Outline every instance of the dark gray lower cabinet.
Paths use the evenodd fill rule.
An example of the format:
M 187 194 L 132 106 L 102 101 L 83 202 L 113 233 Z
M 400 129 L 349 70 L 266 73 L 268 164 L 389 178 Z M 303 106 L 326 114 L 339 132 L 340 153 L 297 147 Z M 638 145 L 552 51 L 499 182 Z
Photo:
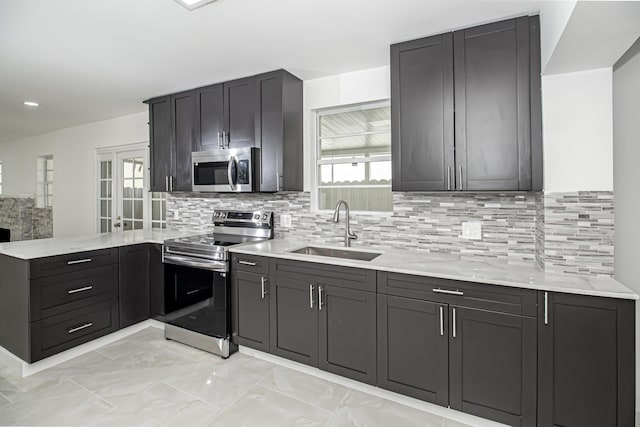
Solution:
M 539 426 L 577 426 L 584 427 L 617 426 L 633 426 L 635 414 L 635 301 L 575 295 L 539 292 L 538 337 L 538 414 Z
M 263 351 L 268 352 L 270 347 L 269 312 L 270 305 L 269 282 L 268 276 L 240 271 L 233 271 L 232 276 L 232 298 L 233 316 L 232 339 L 235 344 L 243 345 Z
M 318 321 L 316 288 L 311 280 L 305 280 L 276 277 L 276 282 L 274 288 L 275 293 L 271 296 L 271 353 L 302 363 L 318 367 Z
M 119 248 L 119 299 L 120 327 L 124 328 L 148 319 L 150 315 L 149 262 L 149 246 L 146 244 L 138 244 L 140 245 L 127 246 Z
M 383 388 L 443 406 L 447 406 L 449 397 L 448 388 L 449 377 L 448 342 L 448 309 L 446 304 L 437 304 L 432 302 L 385 295 L 377 295 L 378 305 L 378 385 Z
M 160 321 L 164 321 L 165 310 L 164 305 L 164 265 L 162 261 L 162 244 L 149 244 L 149 303 L 150 317 Z
M 527 317 L 462 307 L 450 306 L 449 365 L 450 407 L 468 413 L 514 426 L 536 426 L 536 319 Z

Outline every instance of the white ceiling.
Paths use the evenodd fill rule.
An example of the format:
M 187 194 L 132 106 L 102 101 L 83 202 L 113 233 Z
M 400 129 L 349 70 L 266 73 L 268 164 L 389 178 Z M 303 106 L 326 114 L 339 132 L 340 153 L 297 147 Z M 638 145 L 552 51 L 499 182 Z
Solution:
M 418 37 L 538 11 L 540 2 L 521 0 L 221 0 L 191 12 L 171 0 L 0 0 L 0 141 L 9 141 L 66 127 L 146 111 L 142 101 L 147 98 L 284 67 L 305 80 L 344 72 L 389 65 L 389 44 Z M 41 107 L 32 110 L 21 104 L 26 100 L 40 101 Z

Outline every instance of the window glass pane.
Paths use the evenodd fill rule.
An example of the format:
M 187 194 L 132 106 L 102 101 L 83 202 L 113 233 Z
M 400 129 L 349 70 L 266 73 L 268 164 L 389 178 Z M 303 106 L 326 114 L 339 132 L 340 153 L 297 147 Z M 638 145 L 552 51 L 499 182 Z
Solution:
M 105 179 L 107 178 L 107 174 L 108 162 L 104 161 L 103 161 L 101 162 L 100 163 L 100 177 L 101 179 Z
M 123 196 L 125 198 L 132 198 L 134 197 L 133 186 L 133 179 L 125 179 L 124 181 Z
M 354 183 L 361 182 L 365 180 L 365 167 L 364 163 L 354 163 L 352 164 L 337 164 L 333 165 L 333 183 L 346 183 L 344 182 Z
M 112 214 L 112 201 L 110 200 L 109 199 L 107 205 L 108 212 L 106 216 L 110 218 Z
M 51 196 L 47 196 L 45 204 L 45 207 L 52 207 L 53 205 L 53 196 L 49 195 Z
M 373 211 L 392 211 L 393 201 L 392 193 L 389 188 L 360 188 L 346 187 L 344 188 L 324 188 L 319 189 L 319 203 L 320 209 L 334 209 L 339 200 L 346 200 L 352 210 Z
M 107 161 L 107 178 L 111 179 L 112 177 L 112 161 Z
M 141 221 L 134 221 L 134 229 L 142 229 L 143 227 L 143 222 Z
M 160 228 L 160 223 L 158 222 L 153 222 L 152 224 L 152 228 Z
M 136 219 L 140 219 L 140 221 L 143 217 L 143 201 L 141 200 L 135 200 L 134 203 L 134 218 Z
M 161 215 L 162 221 L 165 221 L 166 219 L 166 203 L 164 200 L 162 203 L 161 211 Z
M 123 216 L 126 218 L 132 218 L 133 212 L 132 213 L 133 207 L 133 201 L 129 200 L 124 200 L 123 203 Z
M 385 106 L 376 108 L 331 114 L 327 114 L 320 116 L 320 136 L 323 137 L 335 135 L 340 135 L 356 133 L 382 131 L 390 130 L 390 108 Z
M 157 221 L 160 220 L 160 212 L 161 202 L 157 201 L 153 201 L 152 204 L 152 219 L 153 221 Z
M 53 157 L 48 157 L 46 160 L 46 166 L 45 164 L 46 170 L 51 171 L 53 170 L 54 164 Z
M 137 178 L 142 178 L 143 176 L 143 164 L 141 160 L 136 160 L 138 161 L 135 161 L 134 173 L 134 177 Z
M 125 221 L 123 224 L 123 230 L 126 231 L 132 230 L 132 221 Z
M 100 223 L 100 232 L 103 233 L 107 232 L 109 231 L 108 226 L 107 220 L 101 220 Z
M 391 151 L 391 137 L 390 132 L 385 132 L 387 133 L 340 137 L 320 140 L 320 159 L 331 159 L 337 156 L 363 156 L 374 153 L 390 155 Z
M 123 160 L 123 177 L 126 179 L 124 180 L 133 178 L 133 161 L 131 160 Z
M 46 174 L 46 181 L 52 182 L 54 178 L 53 177 L 53 171 L 47 171 Z
M 101 202 L 100 200 L 100 215 L 101 217 L 105 217 L 109 216 L 108 207 L 108 203 L 106 200 L 102 200 Z
M 379 162 L 369 162 L 369 182 L 379 184 L 390 184 L 391 180 L 391 161 L 383 161 Z

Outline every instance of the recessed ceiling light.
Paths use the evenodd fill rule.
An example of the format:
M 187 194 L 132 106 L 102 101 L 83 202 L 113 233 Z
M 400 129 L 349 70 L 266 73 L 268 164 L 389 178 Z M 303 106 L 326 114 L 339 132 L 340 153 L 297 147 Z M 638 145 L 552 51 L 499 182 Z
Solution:
M 218 0 L 176 0 L 177 2 L 189 10 L 193 10 L 200 7 Z
M 38 107 L 39 105 L 39 103 L 31 101 L 26 101 L 25 100 L 24 105 L 31 107 Z

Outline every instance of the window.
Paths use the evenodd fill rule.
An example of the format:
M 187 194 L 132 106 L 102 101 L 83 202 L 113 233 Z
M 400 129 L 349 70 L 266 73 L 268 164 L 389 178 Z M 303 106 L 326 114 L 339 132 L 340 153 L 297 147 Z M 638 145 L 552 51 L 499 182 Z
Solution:
M 393 201 L 391 187 L 391 137 L 390 108 L 388 102 L 369 104 L 321 111 L 317 112 L 317 200 L 319 209 L 333 209 L 340 199 L 348 202 L 352 210 L 363 211 L 393 211 Z
M 151 220 L 152 228 L 159 228 L 166 229 L 166 193 L 160 192 L 151 192 L 152 202 L 152 218 Z
M 99 163 L 99 232 L 104 233 L 111 232 L 113 220 L 112 206 L 113 200 L 112 192 L 113 186 L 113 164 L 112 160 L 101 160 Z
M 2 162 L 0 162 L 0 196 L 2 193 Z
M 53 207 L 53 170 L 54 164 L 52 155 L 47 155 L 45 156 L 39 156 L 37 162 L 37 184 L 36 201 L 37 207 Z

